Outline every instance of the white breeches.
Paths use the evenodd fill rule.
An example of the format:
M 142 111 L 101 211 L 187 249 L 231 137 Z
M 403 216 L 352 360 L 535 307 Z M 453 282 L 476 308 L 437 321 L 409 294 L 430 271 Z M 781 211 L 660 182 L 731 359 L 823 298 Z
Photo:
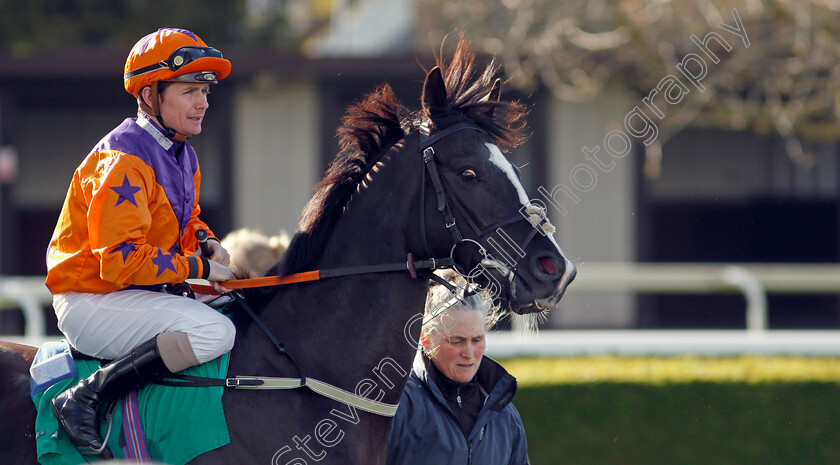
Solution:
M 143 290 L 125 290 L 103 294 L 94 294 L 70 292 L 54 295 L 53 300 L 59 328 L 73 347 L 90 356 L 106 359 L 115 359 L 130 352 L 133 348 L 163 332 L 179 332 L 186 333 L 197 360 L 202 364 L 232 350 L 236 330 L 230 319 L 206 305 L 190 298 L 159 292 Z

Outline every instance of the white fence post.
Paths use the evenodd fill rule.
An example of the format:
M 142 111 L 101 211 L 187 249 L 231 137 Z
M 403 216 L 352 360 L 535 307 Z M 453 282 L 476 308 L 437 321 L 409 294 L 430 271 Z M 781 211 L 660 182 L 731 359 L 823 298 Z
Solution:
M 721 276 L 725 282 L 729 283 L 739 288 L 743 293 L 747 304 L 746 317 L 746 330 L 752 334 L 759 334 L 767 329 L 767 316 L 768 310 L 766 292 L 763 286 L 756 276 L 743 267 L 737 266 L 729 266 L 722 271 Z
M 40 302 L 43 300 L 44 292 L 39 293 L 33 290 L 30 279 L 10 277 L 0 277 L 0 298 L 6 298 L 12 300 L 18 304 L 24 315 L 24 337 L 31 339 L 43 339 L 46 334 L 46 326 L 43 313 L 43 308 Z M 41 280 L 41 285 L 46 292 L 46 287 Z

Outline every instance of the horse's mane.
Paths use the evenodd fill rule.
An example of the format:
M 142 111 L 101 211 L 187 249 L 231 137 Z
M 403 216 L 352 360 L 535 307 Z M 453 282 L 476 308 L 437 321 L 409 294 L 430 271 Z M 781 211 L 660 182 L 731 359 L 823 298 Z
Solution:
M 280 262 L 269 270 L 266 274 L 286 275 L 314 269 L 322 254 L 336 222 L 353 193 L 368 172 L 386 150 L 406 135 L 400 123 L 409 117 L 409 111 L 398 102 L 390 86 L 386 83 L 368 95 L 363 101 L 349 107 L 337 132 L 339 140 L 340 151 L 328 167 L 323 178 L 315 187 L 315 193 L 305 206 L 302 212 L 298 231 L 293 237 Z
M 442 128 L 457 121 L 468 120 L 484 129 L 501 148 L 518 146 L 527 138 L 524 128 L 527 109 L 519 102 L 488 101 L 486 98 L 493 86 L 496 74 L 502 66 L 493 58 L 478 78 L 474 79 L 476 53 L 462 33 L 452 63 L 446 63 L 441 53 L 435 55 L 436 65 L 441 68 L 447 91 L 447 108 L 432 115 L 411 112 L 398 102 L 390 86 L 385 84 L 366 96 L 364 100 L 349 107 L 337 132 L 340 150 L 327 169 L 323 178 L 315 187 L 315 193 L 303 209 L 298 231 L 292 239 L 282 259 L 265 274 L 282 276 L 315 269 L 329 239 L 335 224 L 359 184 L 385 151 L 431 116 L 435 127 Z

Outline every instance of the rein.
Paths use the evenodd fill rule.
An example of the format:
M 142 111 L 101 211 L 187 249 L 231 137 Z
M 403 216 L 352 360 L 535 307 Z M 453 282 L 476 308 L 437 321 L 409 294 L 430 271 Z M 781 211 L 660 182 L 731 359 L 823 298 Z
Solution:
M 308 271 L 284 276 L 269 276 L 257 278 L 234 279 L 218 283 L 223 287 L 230 289 L 241 289 L 293 284 L 344 276 L 382 272 L 407 271 L 411 274 L 412 278 L 417 278 L 419 272 L 429 272 L 438 269 L 453 267 L 453 258 L 434 259 L 414 261 L 413 254 L 409 253 L 406 262 L 400 263 L 360 266 Z M 196 284 L 190 284 L 194 291 L 203 294 L 221 294 L 211 286 Z M 442 281 L 451 290 L 455 289 L 443 280 L 432 273 L 428 273 L 423 276 Z
M 228 388 L 259 390 L 292 389 L 307 387 L 314 392 L 323 396 L 370 413 L 390 417 L 395 415 L 398 404 L 389 404 L 370 399 L 342 389 L 328 383 L 306 376 L 302 368 L 291 354 L 287 352 L 283 343 L 279 342 L 270 329 L 239 293 L 234 292 L 230 294 L 237 300 L 281 354 L 289 359 L 299 373 L 299 378 L 289 378 L 242 376 L 220 379 L 174 374 L 169 377 L 180 381 L 157 380 L 157 384 L 180 387 L 195 387 L 222 386 Z M 405 263 L 373 265 L 309 271 L 281 277 L 275 276 L 260 278 L 229 280 L 219 284 L 226 288 L 238 289 L 289 284 L 312 281 L 335 277 L 370 273 L 408 270 L 413 278 L 417 278 L 419 270 L 426 277 L 433 279 L 448 287 L 454 293 L 456 288 L 442 278 L 431 272 L 435 269 L 452 266 L 452 258 L 413 261 L 413 254 L 409 253 Z M 209 294 L 220 294 L 212 286 L 192 284 L 193 291 Z
M 168 377 L 179 381 L 156 380 L 156 384 L 179 387 L 200 387 L 221 386 L 226 388 L 260 390 L 295 389 L 305 387 L 320 395 L 367 412 L 388 417 L 394 417 L 399 404 L 390 404 L 370 399 L 345 390 L 330 384 L 305 375 L 302 368 L 291 354 L 286 351 L 284 344 L 278 341 L 271 331 L 247 303 L 243 297 L 237 293 L 232 293 L 234 297 L 254 320 L 282 355 L 287 356 L 299 373 L 299 378 L 276 377 L 235 376 L 223 379 L 210 378 L 179 374 L 174 374 Z
M 414 261 L 413 254 L 409 253 L 406 262 L 308 271 L 290 275 L 228 280 L 218 284 L 228 289 L 242 289 L 316 281 L 336 277 L 383 272 L 408 271 L 415 280 L 419 276 L 434 280 L 445 286 L 455 295 L 457 288 L 431 271 L 442 268 L 455 268 L 454 252 L 457 247 L 465 243 L 477 244 L 484 259 L 480 263 L 481 269 L 496 268 L 508 274 L 516 273 L 516 263 L 510 271 L 507 266 L 487 256 L 486 250 L 478 241 L 492 231 L 521 220 L 529 221 L 535 228 L 527 238 L 523 248 L 540 232 L 547 233 L 551 226 L 540 207 L 531 206 L 526 210 L 527 216 L 521 213 L 483 229 L 479 227 L 455 196 L 447 195 L 447 185 L 437 166 L 433 144 L 458 131 L 468 129 L 486 132 L 474 124 L 462 122 L 429 136 L 428 128 L 421 128 L 421 134 L 424 138 L 419 147 L 425 167 L 421 184 L 421 237 L 427 256 L 431 254 L 426 235 L 425 216 L 425 184 L 427 171 L 432 182 L 437 202 L 437 210 L 442 214 L 446 228 L 452 237 L 453 243 L 449 258 Z M 239 389 L 292 389 L 306 387 L 318 394 L 364 411 L 388 417 L 394 416 L 398 405 L 384 403 L 367 398 L 305 375 L 301 367 L 239 293 L 231 293 L 284 357 L 288 357 L 299 373 L 299 378 L 239 376 L 223 379 L 206 378 L 175 374 L 170 377 L 181 381 L 158 380 L 159 384 L 190 387 L 217 386 Z M 477 239 L 465 239 L 458 227 L 449 205 L 449 199 L 476 235 Z M 193 290 L 206 294 L 221 294 L 212 287 L 191 283 Z

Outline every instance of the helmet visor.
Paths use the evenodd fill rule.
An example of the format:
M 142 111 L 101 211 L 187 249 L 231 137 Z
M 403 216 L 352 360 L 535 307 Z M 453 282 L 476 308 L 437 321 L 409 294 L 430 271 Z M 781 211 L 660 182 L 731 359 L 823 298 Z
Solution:
M 209 47 L 201 47 L 185 46 L 174 51 L 170 56 L 166 63 L 171 71 L 176 71 L 189 63 L 198 59 L 208 57 L 223 58 L 222 53 L 216 49 Z
M 206 47 L 185 46 L 177 49 L 171 54 L 167 60 L 148 66 L 137 69 L 124 74 L 124 79 L 129 79 L 150 72 L 162 69 L 167 68 L 174 72 L 193 61 L 206 57 L 219 58 L 223 58 L 222 53 L 217 49 L 210 47 Z

